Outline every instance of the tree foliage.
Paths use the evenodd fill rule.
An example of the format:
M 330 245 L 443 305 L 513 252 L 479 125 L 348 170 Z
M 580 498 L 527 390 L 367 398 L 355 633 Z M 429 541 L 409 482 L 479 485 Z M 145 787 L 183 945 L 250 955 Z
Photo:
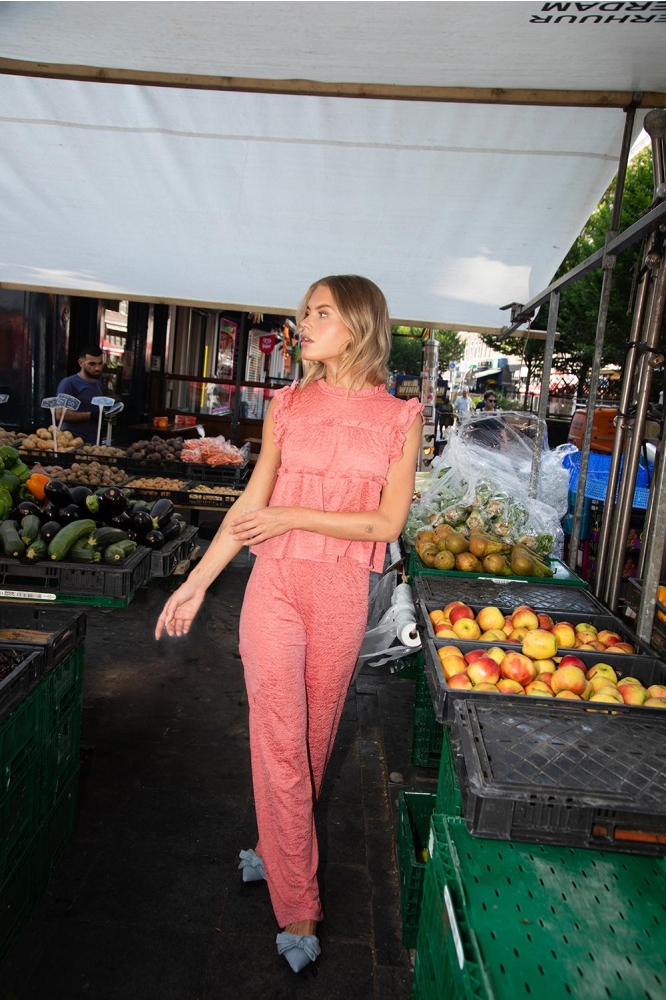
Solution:
M 562 291 L 557 326 L 560 337 L 555 346 L 553 365 L 558 371 L 575 374 L 581 382 L 589 373 L 593 355 L 603 271 L 598 269 Z M 642 244 L 637 244 L 619 254 L 613 274 L 607 326 L 602 360 L 603 364 L 623 364 L 633 308 L 633 291 L 642 253 Z M 627 173 L 621 213 L 620 230 L 624 230 L 638 220 L 650 206 L 653 198 L 652 152 L 648 147 L 631 161 Z M 616 183 L 614 178 L 556 273 L 555 279 L 567 272 L 603 246 L 610 223 Z M 525 346 L 525 362 L 537 373 L 542 364 L 544 341 L 528 340 Z M 515 339 L 484 336 L 484 341 L 499 351 L 518 353 Z M 540 310 L 532 325 L 534 329 L 546 329 L 548 317 L 547 303 Z
M 392 347 L 389 359 L 389 369 L 392 374 L 400 373 L 418 376 L 422 369 L 422 361 L 423 329 L 419 327 L 395 326 L 392 330 Z M 457 361 L 464 357 L 465 343 L 455 331 L 435 330 L 435 337 L 440 344 L 439 357 L 439 371 L 442 375 L 448 372 L 450 360 Z

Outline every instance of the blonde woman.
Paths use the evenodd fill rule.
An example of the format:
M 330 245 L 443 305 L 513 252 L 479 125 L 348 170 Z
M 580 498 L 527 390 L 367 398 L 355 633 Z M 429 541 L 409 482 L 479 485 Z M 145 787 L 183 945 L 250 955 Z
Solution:
M 389 315 L 384 295 L 373 282 L 353 274 L 325 277 L 310 287 L 297 313 L 305 372 L 303 381 L 277 391 L 264 420 L 261 453 L 245 492 L 228 512 L 212 544 L 185 584 L 168 600 L 156 627 L 156 636 L 186 634 L 210 584 L 244 545 L 257 556 L 246 590 L 240 622 L 240 647 L 249 702 L 251 761 L 259 840 L 254 849 L 240 852 L 244 881 L 266 879 L 278 925 L 277 946 L 296 973 L 321 953 L 315 930 L 323 917 L 317 881 L 318 851 L 313 814 L 366 627 L 369 572 L 383 570 L 386 543 L 398 538 L 407 517 L 421 435 L 420 403 L 399 401 L 386 391 L 387 360 L 391 344 Z M 268 642 L 267 615 L 271 624 Z

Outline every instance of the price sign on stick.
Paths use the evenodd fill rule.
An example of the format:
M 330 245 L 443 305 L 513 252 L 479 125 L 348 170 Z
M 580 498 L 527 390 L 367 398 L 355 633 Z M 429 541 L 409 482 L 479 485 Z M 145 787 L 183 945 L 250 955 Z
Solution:
M 98 447 L 100 443 L 103 412 L 105 408 L 109 408 L 114 406 L 116 402 L 114 398 L 110 397 L 98 396 L 92 398 L 91 403 L 99 407 L 99 414 L 96 444 Z
M 62 409 L 61 416 L 58 425 L 58 430 L 61 430 L 64 421 L 66 409 L 76 410 L 80 409 L 81 401 L 69 394 L 61 393 L 58 398 L 62 401 L 58 404 Z
M 58 453 L 57 446 L 56 419 L 55 412 L 56 408 L 61 406 L 63 397 L 59 395 L 52 397 L 47 397 L 42 400 L 41 406 L 50 410 L 51 414 L 51 421 L 53 437 L 53 442 L 54 454 L 56 457 Z
M 195 429 L 201 438 L 205 437 L 205 429 L 203 425 L 197 424 L 195 425 Z
M 123 411 L 124 409 L 124 404 L 122 401 L 118 401 L 104 413 L 104 419 L 108 421 L 107 425 L 106 440 L 106 445 L 109 446 L 111 445 L 112 430 L 111 425 L 110 418 Z
M 2 404 L 8 402 L 9 396 L 8 394 L 0 394 L 0 404 Z

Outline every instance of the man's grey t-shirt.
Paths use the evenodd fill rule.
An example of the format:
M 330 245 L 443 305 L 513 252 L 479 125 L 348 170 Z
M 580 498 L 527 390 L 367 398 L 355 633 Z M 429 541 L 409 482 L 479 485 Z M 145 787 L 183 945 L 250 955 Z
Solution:
M 95 443 L 97 436 L 97 428 L 99 408 L 91 404 L 92 397 L 103 395 L 102 386 L 100 380 L 88 381 L 77 374 L 62 379 L 57 388 L 57 393 L 66 393 L 73 396 L 82 402 L 78 412 L 88 411 L 93 415 L 90 420 L 70 424 L 66 420 L 63 424 L 63 430 L 68 430 L 76 437 L 80 437 L 87 443 Z

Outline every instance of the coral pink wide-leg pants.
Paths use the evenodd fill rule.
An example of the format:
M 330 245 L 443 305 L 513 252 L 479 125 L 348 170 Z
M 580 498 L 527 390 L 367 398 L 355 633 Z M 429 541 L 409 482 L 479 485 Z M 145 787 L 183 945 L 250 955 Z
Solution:
M 297 921 L 323 919 L 317 881 L 318 851 L 313 812 L 333 745 L 344 702 L 366 628 L 368 603 L 368 568 L 347 558 L 334 563 L 258 557 L 247 586 L 240 622 L 240 649 L 248 694 L 253 785 L 261 851 L 273 908 L 280 928 Z

